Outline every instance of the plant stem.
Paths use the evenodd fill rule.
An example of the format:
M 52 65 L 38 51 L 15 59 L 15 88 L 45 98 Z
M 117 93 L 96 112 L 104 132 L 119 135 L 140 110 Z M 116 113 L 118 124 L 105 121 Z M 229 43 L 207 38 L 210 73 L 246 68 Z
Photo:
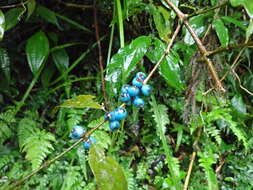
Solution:
M 120 47 L 123 48 L 124 46 L 124 30 L 123 21 L 122 10 L 120 0 L 116 0 L 117 13 L 118 21 L 119 28 L 120 42 Z
M 206 56 L 208 52 L 207 51 L 205 47 L 200 40 L 190 25 L 187 19 L 187 15 L 181 12 L 181 10 L 176 7 L 170 0 L 166 0 L 167 4 L 172 8 L 179 18 L 184 24 L 187 29 L 190 33 L 197 45 L 199 50 L 203 57 L 205 61 L 206 62 L 212 77 L 216 85 L 216 86 L 220 92 L 224 92 L 226 91 L 223 87 L 220 81 L 214 66 L 211 60 Z

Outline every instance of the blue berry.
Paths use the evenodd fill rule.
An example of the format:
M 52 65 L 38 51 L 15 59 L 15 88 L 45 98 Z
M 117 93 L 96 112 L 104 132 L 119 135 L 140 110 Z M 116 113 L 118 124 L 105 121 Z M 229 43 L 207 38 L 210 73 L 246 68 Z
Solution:
M 123 102 L 129 102 L 131 99 L 130 95 L 127 93 L 121 93 L 119 97 L 119 100 Z
M 136 77 L 142 80 L 145 80 L 146 78 L 146 74 L 142 72 L 138 72 L 136 75 Z
M 70 136 L 72 139 L 78 139 L 82 138 L 83 134 L 84 136 L 85 131 L 83 127 L 81 126 L 76 125 L 76 127 L 75 125 L 71 131 Z
M 134 86 L 130 86 L 128 89 L 128 94 L 132 97 L 134 97 L 138 95 L 140 91 L 138 87 Z
M 120 127 L 120 122 L 116 120 L 115 121 L 111 121 L 109 124 L 109 127 L 111 131 L 114 131 Z
M 142 94 L 145 96 L 149 96 L 150 95 L 152 91 L 152 87 L 149 85 L 143 85 L 141 89 Z
M 133 104 L 137 107 L 143 107 L 145 102 L 144 101 L 144 100 L 140 98 L 139 98 L 137 95 L 133 101 Z
M 125 108 L 117 108 L 114 110 L 115 114 L 115 120 L 120 120 L 118 121 L 125 119 L 127 116 L 127 112 Z
M 96 139 L 94 137 L 90 136 L 87 140 L 83 142 L 83 146 L 85 150 L 89 150 L 91 145 L 91 144 L 95 144 L 96 143 Z
M 133 85 L 138 87 L 141 88 L 143 84 L 143 80 L 137 77 L 135 77 L 132 81 L 132 83 Z
M 121 93 L 128 93 L 128 88 L 129 90 L 130 85 L 123 85 L 121 89 Z
M 105 115 L 105 120 L 110 120 L 111 121 L 115 120 L 115 112 L 107 112 Z

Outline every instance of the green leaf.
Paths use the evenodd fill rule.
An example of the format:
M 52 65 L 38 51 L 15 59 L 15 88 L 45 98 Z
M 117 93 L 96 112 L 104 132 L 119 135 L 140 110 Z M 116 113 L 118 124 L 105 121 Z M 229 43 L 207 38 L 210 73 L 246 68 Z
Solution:
M 62 73 L 68 69 L 69 63 L 69 57 L 65 49 L 59 49 L 61 50 L 53 51 L 51 54 L 54 62 L 59 71 Z
M 207 15 L 203 14 L 201 15 L 200 15 L 190 18 L 189 23 L 194 31 L 199 38 L 204 32 L 206 28 L 207 23 L 206 22 Z M 184 42 L 189 45 L 193 45 L 195 42 L 190 33 L 187 29 L 186 32 L 184 39 Z
M 12 9 L 5 13 L 7 14 L 5 14 L 6 22 L 5 29 L 6 31 L 9 30 L 15 26 L 16 26 L 16 25 L 21 19 L 22 14 L 23 16 L 24 10 L 23 8 L 14 8 Z
M 232 105 L 239 113 L 246 114 L 247 112 L 246 106 L 244 102 L 243 101 L 242 96 L 241 96 L 237 94 L 237 95 L 234 96 L 231 101 Z
M 229 42 L 229 36 L 227 27 L 226 27 L 221 19 L 216 19 L 213 21 L 213 25 L 215 29 L 217 35 L 221 44 L 221 46 L 227 46 Z
M 38 32 L 33 35 L 33 36 L 28 39 L 26 46 L 26 53 L 29 66 L 33 74 L 36 75 L 38 72 L 42 64 L 46 59 L 49 53 L 49 43 L 47 38 L 45 34 L 41 31 Z
M 28 20 L 33 13 L 36 7 L 36 0 L 28 0 L 27 7 L 27 9 L 28 11 L 26 20 Z
M 246 30 L 246 41 L 248 41 L 248 39 L 249 39 L 253 32 L 253 18 L 252 20 L 251 18 L 250 23 Z
M 117 91 L 121 85 L 126 83 L 128 78 L 129 77 L 131 72 L 136 68 L 137 63 L 141 61 L 151 43 L 151 38 L 146 36 L 140 36 L 132 41 L 129 45 L 124 47 L 124 48 L 119 49 L 118 53 L 115 54 L 111 59 L 111 60 L 107 66 L 106 71 L 106 75 L 105 79 L 107 83 L 107 88 L 108 94 L 112 95 L 113 91 L 117 93 Z
M 231 5 L 234 6 L 239 6 L 241 5 L 245 7 L 243 8 L 245 8 L 247 12 L 251 19 L 252 17 L 253 19 L 253 5 L 252 0 L 230 0 Z
M 178 90 L 182 90 L 184 87 L 184 83 L 180 76 L 181 70 L 179 65 L 179 61 L 180 61 L 179 57 L 175 52 L 171 50 L 169 54 L 160 65 L 160 74 L 165 80 L 169 86 L 173 87 Z M 154 39 L 153 41 L 152 48 L 151 47 L 146 55 L 152 63 L 157 63 L 158 61 L 164 53 L 166 46 L 163 42 L 158 39 Z
M 108 149 L 110 147 L 111 143 L 111 139 L 109 135 L 104 131 L 100 130 L 96 130 L 92 135 L 96 140 L 97 141 L 96 144 L 105 149 Z
M 118 162 L 117 162 L 112 158 L 108 156 L 105 156 L 104 153 L 103 149 L 99 148 L 99 146 L 92 146 L 89 153 L 89 164 L 96 179 L 99 189 L 104 190 L 128 190 L 126 178 L 125 179 L 124 173 Z
M 167 41 L 167 42 L 169 41 L 169 37 L 168 37 L 171 33 L 170 12 L 168 12 L 168 10 L 160 6 L 157 8 L 154 7 L 152 12 L 155 25 L 161 39 Z
M 36 10 L 36 11 L 42 18 L 51 23 L 55 25 L 60 29 L 61 29 L 60 24 L 59 26 L 58 20 L 56 16 L 55 12 L 54 12 L 43 6 L 39 5 Z
M 4 14 L 1 10 L 0 8 L 0 39 L 1 41 L 4 35 L 5 27 L 5 21 L 6 23 L 5 18 Z
M 8 84 L 10 80 L 10 59 L 8 54 L 6 50 L 7 49 L 0 48 L 0 68 L 3 73 L 4 73 L 6 80 L 7 78 Z
M 102 109 L 103 107 L 103 106 L 93 100 L 95 97 L 96 96 L 88 95 L 80 95 L 72 99 L 67 100 L 66 102 L 61 105 L 60 106 L 60 107 L 77 108 L 87 108 Z
M 228 23 L 231 23 L 245 31 L 246 29 L 246 27 L 243 23 L 243 21 L 240 21 L 232 17 L 227 16 L 223 16 L 222 18 L 221 16 L 221 19 Z

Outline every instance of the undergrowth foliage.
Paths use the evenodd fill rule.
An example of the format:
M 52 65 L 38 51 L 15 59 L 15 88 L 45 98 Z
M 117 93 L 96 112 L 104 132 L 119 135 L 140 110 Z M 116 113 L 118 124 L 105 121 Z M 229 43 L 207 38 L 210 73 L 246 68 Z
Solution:
M 1 190 L 19 189 L 21 190 L 40 189 L 63 190 L 182 190 L 229 190 L 236 189 L 251 190 L 253 186 L 253 129 L 253 77 L 252 58 L 253 8 L 251 0 L 205 0 L 199 1 L 181 0 L 136 0 L 66 1 L 44 1 L 29 0 L 25 1 L 0 1 L 0 186 Z M 104 115 L 119 109 L 125 113 L 120 118 L 106 121 Z M 85 131 L 76 139 L 71 139 L 71 132 L 77 125 Z M 82 143 L 91 135 L 97 141 L 84 149 Z M 127 84 L 131 85 L 131 91 L 125 92 L 122 86 Z M 147 79 L 138 80 L 137 73 L 147 75 Z M 139 89 L 141 96 L 136 96 Z

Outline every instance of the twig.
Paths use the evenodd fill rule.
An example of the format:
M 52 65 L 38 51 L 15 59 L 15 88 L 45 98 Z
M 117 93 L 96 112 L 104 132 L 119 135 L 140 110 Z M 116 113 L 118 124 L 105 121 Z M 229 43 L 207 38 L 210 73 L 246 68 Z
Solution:
M 195 150 L 192 154 L 190 164 L 189 165 L 187 174 L 184 185 L 183 190 L 187 190 L 191 174 L 193 166 L 196 156 L 196 152 Z
M 86 140 L 87 140 L 88 137 L 100 127 L 106 122 L 104 121 L 98 125 L 94 128 L 89 131 L 80 139 L 64 151 L 62 152 L 57 156 L 50 160 L 46 162 L 40 167 L 20 180 L 15 183 L 6 190 L 11 190 L 18 186 L 22 184 L 27 180 L 43 169 L 48 167 L 51 164 L 62 157 L 67 153 L 69 152 L 77 146 L 82 142 Z
M 93 8 L 93 6 L 91 5 L 85 5 L 70 3 L 62 2 L 60 2 L 66 6 L 71 7 L 80 8 L 84 8 L 82 9 L 87 8 Z
M 23 6 L 29 2 L 29 0 L 27 0 L 27 1 L 16 4 L 10 5 L 0 6 L 0 9 L 7 9 L 17 7 Z
M 105 108 L 107 108 L 108 104 L 106 93 L 105 81 L 104 76 L 103 60 L 101 44 L 100 40 L 99 31 L 97 16 L 97 13 L 96 0 L 94 0 L 94 4 L 93 8 L 94 18 L 95 31 L 96 39 L 98 43 L 99 62 L 100 71 L 102 87 L 103 97 L 104 95 Z
M 212 11 L 216 9 L 218 9 L 222 7 L 227 5 L 228 3 L 228 1 L 227 1 L 223 3 L 214 7 L 209 8 L 197 11 L 193 13 L 188 15 L 188 17 L 191 17 L 206 13 Z
M 206 62 L 212 77 L 219 91 L 224 92 L 226 91 L 223 87 L 212 62 L 211 61 L 206 55 L 208 52 L 192 28 L 187 20 L 187 15 L 186 15 L 179 10 L 170 0 L 166 0 L 167 4 L 173 9 L 182 22 L 183 22 L 187 29 L 190 33 L 197 45 L 199 50 L 203 57 L 205 61 Z
M 177 27 L 170 41 L 170 42 L 167 47 L 164 53 L 154 67 L 147 77 L 143 82 L 143 84 L 146 84 L 148 80 L 152 77 L 153 74 L 157 69 L 167 55 L 168 55 L 172 45 L 173 45 L 173 43 L 175 39 L 179 32 L 182 25 L 183 24 L 178 23 Z

